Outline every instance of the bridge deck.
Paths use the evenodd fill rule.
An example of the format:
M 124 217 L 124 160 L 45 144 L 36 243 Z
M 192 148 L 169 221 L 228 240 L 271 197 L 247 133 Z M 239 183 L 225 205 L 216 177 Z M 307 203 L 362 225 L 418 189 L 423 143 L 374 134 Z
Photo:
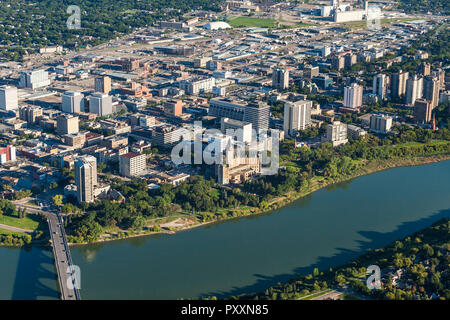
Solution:
M 68 267 L 73 265 L 69 247 L 67 241 L 63 224 L 61 218 L 57 214 L 49 213 L 47 217 L 52 244 L 55 262 L 61 293 L 61 300 L 80 300 L 81 298 L 78 289 L 73 289 L 68 287 L 68 280 L 71 276 L 67 273 Z

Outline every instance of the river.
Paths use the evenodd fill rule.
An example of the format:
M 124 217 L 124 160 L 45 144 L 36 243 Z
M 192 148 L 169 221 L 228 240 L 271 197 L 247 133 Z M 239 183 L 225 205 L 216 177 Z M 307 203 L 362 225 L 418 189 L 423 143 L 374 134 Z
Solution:
M 267 214 L 237 219 L 181 232 L 173 235 L 163 234 L 75 247 L 71 249 L 74 263 L 81 268 L 81 295 L 83 299 L 164 299 L 193 298 L 214 295 L 220 298 L 236 294 L 261 290 L 280 281 L 284 281 L 296 274 L 310 273 L 315 267 L 322 269 L 341 264 L 359 255 L 369 248 L 378 248 L 422 228 L 443 217 L 450 217 L 450 161 L 421 166 L 397 168 L 365 176 L 318 191 L 283 208 Z M 34 248 L 28 249 L 0 248 L 0 299 L 53 299 L 58 297 L 56 277 L 50 249 Z

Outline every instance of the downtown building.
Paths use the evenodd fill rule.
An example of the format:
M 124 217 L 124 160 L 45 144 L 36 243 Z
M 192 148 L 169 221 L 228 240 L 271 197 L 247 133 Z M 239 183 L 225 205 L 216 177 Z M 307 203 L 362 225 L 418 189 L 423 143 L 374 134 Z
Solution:
M 22 72 L 20 76 L 19 85 L 19 87 L 24 88 L 36 89 L 44 87 L 50 85 L 50 80 L 48 77 L 48 72 L 44 70 L 36 70 L 34 71 Z
M 99 77 L 96 77 L 94 81 L 95 92 L 99 92 L 105 94 L 109 94 L 111 90 L 111 78 L 107 76 L 103 76 Z
M 3 110 L 9 111 L 10 110 L 16 110 L 18 107 L 18 103 L 17 88 L 13 86 L 0 86 L 0 109 Z
M 296 136 L 297 132 L 301 130 L 304 130 L 310 127 L 312 123 L 311 118 L 312 101 L 306 100 L 301 100 L 293 102 L 287 100 L 284 105 L 284 114 L 283 129 L 285 134 L 292 137 Z
M 335 147 L 348 142 L 347 133 L 347 126 L 346 124 L 339 121 L 334 121 L 333 123 L 327 126 L 327 130 L 325 140 L 327 142 L 331 142 L 333 147 Z
M 373 78 L 372 91 L 373 94 L 377 95 L 380 100 L 384 100 L 386 97 L 387 86 L 388 78 L 386 75 L 382 74 L 378 74 Z
M 75 159 L 74 167 L 75 173 L 75 181 L 77 188 L 77 199 L 79 203 L 84 202 L 92 203 L 95 199 L 95 188 L 97 185 L 97 159 L 93 156 L 85 155 L 79 157 Z
M 269 121 L 270 109 L 269 105 L 260 101 L 252 102 L 248 104 L 242 101 L 235 101 L 225 98 L 210 99 L 210 105 L 208 111 L 208 115 L 220 118 L 224 117 L 237 120 L 251 123 L 253 129 L 257 132 L 268 129 Z
M 289 71 L 286 69 L 279 68 L 275 68 L 273 71 L 272 76 L 272 87 L 281 90 L 287 89 L 289 86 Z
M 362 106 L 363 92 L 363 88 L 362 86 L 355 83 L 354 83 L 349 86 L 344 87 L 344 107 L 351 108 L 358 108 Z
M 95 93 L 90 96 L 89 107 L 89 111 L 96 114 L 100 116 L 104 116 L 112 114 L 112 97 L 106 94 L 102 93 Z
M 129 152 L 119 156 L 119 171 L 121 175 L 128 177 L 133 177 L 138 176 L 146 172 L 146 158 L 145 154 L 142 154 L 133 152 Z
M 414 104 L 417 98 L 418 99 L 422 98 L 423 90 L 423 78 L 416 75 L 410 77 L 407 81 L 406 86 L 405 103 L 408 105 L 414 105 Z
M 369 125 L 371 130 L 378 133 L 387 133 L 391 130 L 392 124 L 392 117 L 386 115 L 380 114 L 376 114 L 378 115 L 371 115 L 370 118 L 370 123 Z
M 84 111 L 84 101 L 83 97 L 85 97 L 80 92 L 72 91 L 66 91 L 62 96 L 62 111 L 68 113 L 79 113 L 83 111 Z
M 409 73 L 401 70 L 400 71 L 391 75 L 391 98 L 400 98 L 404 96 L 406 92 L 407 78 L 408 80 L 409 74 Z

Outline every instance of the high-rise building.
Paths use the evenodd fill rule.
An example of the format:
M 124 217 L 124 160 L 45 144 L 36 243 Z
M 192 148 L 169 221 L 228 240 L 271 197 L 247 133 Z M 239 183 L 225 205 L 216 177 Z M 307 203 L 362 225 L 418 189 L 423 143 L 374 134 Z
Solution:
M 435 77 L 429 76 L 425 76 L 423 82 L 423 98 L 429 101 L 430 101 L 431 107 L 431 108 L 435 108 L 438 105 L 439 101 L 439 79 Z
M 183 111 L 182 112 L 183 109 L 182 104 L 183 106 L 182 100 L 169 100 L 164 103 L 164 112 L 171 115 L 176 116 L 181 116 Z
M 347 125 L 344 123 L 339 122 L 341 121 L 334 121 L 333 123 L 327 126 L 326 141 L 331 142 L 334 148 L 335 147 L 348 142 L 347 135 Z
M 0 86 L 0 109 L 5 110 L 14 110 L 18 108 L 17 88 L 12 86 Z
M 0 164 L 4 164 L 11 161 L 15 161 L 16 159 L 16 149 L 15 147 L 11 145 L 7 145 L 6 147 L 0 148 Z
M 67 114 L 62 114 L 57 117 L 57 128 L 56 130 L 59 135 L 73 134 L 79 132 L 79 121 L 78 116 L 74 116 Z
M 400 98 L 405 95 L 406 89 L 406 83 L 409 76 L 409 73 L 401 70 L 400 71 L 391 75 L 391 97 L 394 98 Z
M 50 81 L 48 77 L 48 72 L 44 70 L 33 70 L 35 71 L 22 72 L 20 76 L 19 85 L 19 87 L 24 88 L 28 88 L 35 89 L 43 87 L 50 85 Z
M 348 69 L 352 67 L 353 65 L 357 63 L 357 56 L 355 54 L 349 53 L 350 54 L 346 54 L 344 58 L 344 65 L 346 69 Z
M 301 100 L 293 102 L 287 101 L 284 105 L 284 118 L 283 127 L 285 134 L 291 136 L 295 136 L 298 131 L 306 129 L 311 126 L 311 115 L 312 101 L 306 100 Z
M 208 111 L 208 115 L 220 118 L 225 117 L 251 123 L 254 130 L 258 132 L 261 130 L 267 130 L 269 121 L 270 107 L 265 103 L 258 101 L 247 104 L 243 101 L 234 101 L 227 98 L 216 98 L 210 100 L 210 105 Z
M 101 92 L 99 93 L 109 94 L 111 90 L 111 78 L 107 76 L 104 76 L 100 77 L 96 77 L 95 80 L 95 92 Z
M 83 96 L 84 95 L 79 92 L 73 91 L 66 91 L 62 96 L 62 110 L 63 112 L 72 113 L 79 113 L 83 111 L 84 111 L 84 103 Z
M 373 79 L 372 93 L 377 95 L 380 100 L 384 100 L 386 97 L 387 79 L 386 75 L 382 74 L 377 74 Z
M 196 77 L 189 79 L 180 81 L 179 87 L 187 93 L 185 94 L 194 95 L 211 92 L 213 87 L 215 86 L 215 78 L 211 77 Z
M 103 116 L 112 114 L 112 97 L 106 94 L 100 93 L 95 93 L 90 96 L 89 111 L 92 113 L 94 113 L 100 116 Z
M 423 99 L 416 99 L 414 105 L 414 118 L 415 122 L 420 123 L 429 123 L 431 120 L 432 115 L 432 111 L 431 102 L 427 100 Z
M 19 108 L 19 118 L 22 120 L 27 121 L 28 124 L 32 124 L 36 123 L 38 117 L 42 116 L 43 114 L 42 108 L 41 108 L 37 106 L 23 106 Z
M 426 76 L 430 75 L 431 71 L 431 67 L 430 63 L 426 62 L 422 62 L 419 66 L 418 71 L 418 73 L 422 75 L 422 76 Z
M 340 71 L 338 70 L 344 69 L 345 65 L 345 58 L 342 56 L 336 56 L 331 59 L 331 69 Z
M 423 79 L 421 76 L 420 79 L 417 75 L 413 75 L 415 76 L 411 76 L 407 81 L 406 87 L 405 102 L 405 103 L 409 105 L 414 105 L 416 99 L 418 99 L 422 98 L 423 86 Z
M 371 115 L 370 118 L 370 129 L 375 132 L 382 133 L 386 133 L 390 131 L 392 126 L 392 117 L 381 114 L 376 114 L 378 115 Z
M 275 89 L 283 90 L 289 87 L 289 71 L 286 69 L 279 68 L 275 68 L 273 71 L 272 76 L 272 87 L 277 88 Z
M 363 91 L 363 87 L 362 86 L 355 83 L 354 83 L 349 86 L 344 87 L 344 106 L 350 108 L 357 108 L 362 106 Z
M 78 202 L 94 202 L 95 198 L 94 193 L 95 188 L 97 184 L 97 161 L 95 157 L 87 155 L 83 155 L 75 159 L 74 169 L 75 167 L 75 181 L 77 188 L 77 196 Z
M 318 66 L 314 67 L 310 65 L 305 65 L 305 66 L 303 70 L 303 77 L 307 79 L 311 79 L 319 75 L 319 68 Z
M 252 140 L 252 124 L 248 122 L 227 118 L 223 117 L 225 118 L 221 118 L 221 132 L 227 135 L 232 135 L 235 139 L 237 141 L 246 143 L 250 143 Z
M 127 177 L 131 177 L 138 176 L 146 171 L 146 156 L 143 154 L 131 152 L 127 153 L 119 156 L 119 170 L 120 174 Z

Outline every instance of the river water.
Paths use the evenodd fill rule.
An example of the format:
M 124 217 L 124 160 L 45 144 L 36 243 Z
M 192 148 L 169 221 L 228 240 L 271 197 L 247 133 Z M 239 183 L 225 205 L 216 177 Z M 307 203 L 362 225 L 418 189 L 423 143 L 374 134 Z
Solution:
M 268 214 L 237 219 L 184 231 L 173 235 L 156 235 L 83 246 L 72 247 L 72 256 L 75 264 L 81 268 L 81 295 L 83 299 L 164 299 L 193 298 L 214 295 L 220 298 L 241 293 L 258 291 L 298 274 L 309 273 L 317 266 L 320 270 L 341 264 L 359 255 L 369 248 L 378 248 L 422 228 L 443 217 L 450 217 L 450 160 L 425 166 L 397 168 L 362 177 L 318 191 L 283 208 Z M 53 299 L 58 297 L 55 269 L 52 264 L 52 252 L 48 249 L 35 247 L 30 249 L 0 248 L 0 299 Z

